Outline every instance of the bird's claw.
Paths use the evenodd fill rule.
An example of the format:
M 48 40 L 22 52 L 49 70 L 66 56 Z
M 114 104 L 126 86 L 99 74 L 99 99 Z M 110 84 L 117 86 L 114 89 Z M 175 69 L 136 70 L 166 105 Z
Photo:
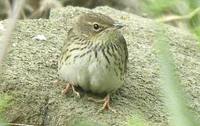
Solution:
M 77 97 L 81 98 L 80 97 L 80 96 L 79 92 L 76 91 L 74 86 L 72 84 L 68 83 L 67 84 L 63 90 L 62 89 L 62 94 L 67 94 L 71 88 L 73 92 Z
M 80 98 L 80 93 L 76 91 L 73 85 L 71 85 L 73 93 L 77 95 L 76 96 Z
M 105 110 L 110 110 L 115 113 L 116 113 L 116 110 L 115 110 L 110 107 L 110 97 L 108 94 L 104 99 L 100 100 L 95 99 L 91 97 L 88 98 L 88 100 L 98 103 L 102 103 L 103 102 L 104 103 L 102 108 L 98 110 L 98 114 L 99 113 Z

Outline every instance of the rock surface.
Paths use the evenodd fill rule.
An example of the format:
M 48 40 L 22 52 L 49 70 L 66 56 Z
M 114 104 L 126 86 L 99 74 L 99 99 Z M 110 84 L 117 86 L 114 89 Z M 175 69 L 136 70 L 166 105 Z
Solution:
M 9 52 L 3 66 L 3 70 L 0 79 L 0 94 L 6 93 L 12 97 L 14 102 L 7 110 L 4 114 L 8 122 L 13 122 L 37 125 L 60 126 L 69 125 L 75 119 L 85 119 L 105 125 L 125 126 L 130 118 L 139 115 L 143 116 L 146 121 L 152 126 L 168 126 L 168 121 L 163 102 L 161 100 L 162 94 L 159 89 L 159 79 L 158 64 L 153 46 L 156 34 L 159 26 L 152 20 L 143 18 L 107 7 L 100 7 L 90 10 L 84 8 L 70 7 L 56 9 L 51 12 L 51 18 L 48 20 L 44 19 L 30 20 L 22 20 L 17 23 L 16 30 L 13 35 Z M 128 25 L 122 31 L 128 44 L 129 55 L 128 72 L 126 82 L 116 93 L 112 95 L 112 107 L 117 110 L 117 113 L 108 112 L 96 113 L 102 105 L 87 100 L 87 94 L 83 94 L 81 98 L 78 98 L 72 94 L 65 96 L 61 95 L 61 91 L 64 83 L 58 84 L 54 83 L 58 79 L 57 72 L 57 60 L 59 56 L 62 45 L 66 36 L 66 32 L 70 27 L 70 19 L 86 11 L 93 11 L 102 13 L 110 16 L 115 19 Z M 170 43 L 170 49 L 174 57 L 180 78 L 189 99 L 189 105 L 199 119 L 200 113 L 200 53 L 198 43 L 191 34 L 170 26 L 165 26 L 167 37 Z M 32 39 L 38 35 L 46 36 L 46 40 L 40 40 Z

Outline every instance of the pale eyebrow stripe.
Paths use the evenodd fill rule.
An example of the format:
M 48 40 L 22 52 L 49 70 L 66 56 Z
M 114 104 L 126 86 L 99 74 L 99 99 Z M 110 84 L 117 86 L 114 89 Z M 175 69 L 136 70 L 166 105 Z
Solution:
M 92 25 L 96 23 L 96 24 L 100 24 L 96 22 L 87 22 L 87 24 Z

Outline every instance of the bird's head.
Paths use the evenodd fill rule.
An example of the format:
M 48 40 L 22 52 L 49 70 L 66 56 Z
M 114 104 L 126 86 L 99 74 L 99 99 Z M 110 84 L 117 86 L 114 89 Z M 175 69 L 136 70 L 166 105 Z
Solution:
M 124 25 L 121 24 L 115 21 L 111 18 L 105 15 L 99 13 L 95 13 L 91 12 L 90 13 L 86 13 L 79 16 L 76 21 L 74 26 L 76 31 L 79 34 L 86 37 L 93 38 L 95 37 L 96 38 L 99 36 L 106 35 L 104 34 L 110 33 L 118 29 L 123 27 Z

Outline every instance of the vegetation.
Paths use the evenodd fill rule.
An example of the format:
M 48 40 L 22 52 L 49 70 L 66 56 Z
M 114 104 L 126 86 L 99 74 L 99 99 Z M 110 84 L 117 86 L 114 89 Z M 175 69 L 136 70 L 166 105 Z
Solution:
M 54 8 L 64 6 L 70 5 L 87 7 L 92 8 L 102 5 L 106 5 L 119 9 L 132 12 L 133 13 L 142 16 L 146 15 L 148 17 L 155 19 L 162 19 L 161 22 L 166 22 L 171 25 L 182 28 L 189 31 L 195 34 L 200 40 L 200 1 L 198 0 L 131 0 L 133 1 L 125 0 L 118 0 L 120 1 L 114 0 L 109 1 L 104 0 L 100 1 L 92 0 L 81 1 L 65 0 L 28 0 L 26 2 L 20 17 L 23 18 L 48 18 L 50 8 Z M 7 18 L 11 7 L 9 2 L 1 0 L 0 3 L 1 10 L 0 13 L 0 19 L 4 19 Z M 13 2 L 10 3 L 13 4 Z
M 186 102 L 184 98 L 185 98 L 182 87 L 181 86 L 178 75 L 177 75 L 175 70 L 176 68 L 173 59 L 169 50 L 169 44 L 164 34 L 157 34 L 156 38 L 155 39 L 155 46 L 158 56 L 158 60 L 160 64 L 160 75 L 161 79 L 160 83 L 161 87 L 161 93 L 162 91 L 165 97 L 163 100 L 165 103 L 167 109 L 170 114 L 171 118 L 171 120 L 170 122 L 172 126 L 198 126 L 198 124 L 200 124 L 200 122 L 198 123 L 195 119 L 193 115 L 188 109 L 186 106 Z M 161 28 L 159 33 L 165 33 L 164 30 L 164 26 L 160 25 L 162 27 Z
M 166 22 L 170 24 L 181 28 L 189 31 L 193 33 L 200 39 L 200 1 L 198 0 L 168 0 L 170 1 L 164 0 L 143 0 L 143 4 L 144 8 L 143 11 L 145 12 L 151 17 L 156 19 L 162 17 L 162 22 Z
M 8 96 L 10 95 L 5 94 L 1 94 L 0 96 L 0 125 L 2 126 L 1 122 L 2 123 L 4 121 L 3 117 L 3 114 L 2 113 L 12 104 L 11 100 L 12 102 L 12 97 Z

